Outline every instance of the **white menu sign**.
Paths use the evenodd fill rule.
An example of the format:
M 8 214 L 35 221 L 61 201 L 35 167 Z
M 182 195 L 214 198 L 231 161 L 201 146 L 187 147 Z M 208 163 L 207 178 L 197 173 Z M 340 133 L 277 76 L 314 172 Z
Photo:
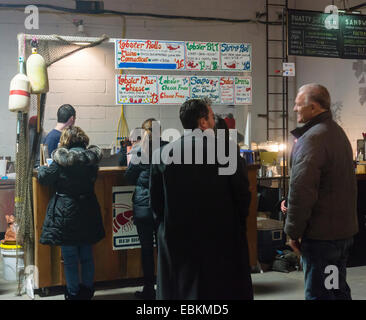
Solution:
M 252 78 L 248 76 L 249 77 L 235 77 L 235 104 L 251 104 L 252 102 Z
M 221 43 L 220 45 L 221 59 L 220 64 L 221 70 L 230 71 L 242 71 L 251 72 L 251 44 L 245 43 Z

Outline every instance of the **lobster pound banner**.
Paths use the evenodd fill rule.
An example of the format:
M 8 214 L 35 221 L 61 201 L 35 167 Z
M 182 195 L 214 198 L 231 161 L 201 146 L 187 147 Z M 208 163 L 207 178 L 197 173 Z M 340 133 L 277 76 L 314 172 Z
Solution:
M 113 250 L 119 250 L 136 248 L 140 248 L 140 244 L 138 236 L 136 227 L 133 223 L 133 219 L 132 196 L 136 186 L 117 186 L 112 188 L 112 213 L 113 220 L 112 224 L 113 232 Z

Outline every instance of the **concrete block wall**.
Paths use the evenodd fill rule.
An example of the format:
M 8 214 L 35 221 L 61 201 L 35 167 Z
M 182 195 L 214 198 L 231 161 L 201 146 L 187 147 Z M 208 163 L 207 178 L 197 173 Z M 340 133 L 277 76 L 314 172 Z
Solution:
M 17 72 L 17 58 L 18 52 L 17 33 L 75 35 L 77 29 L 72 23 L 72 19 L 83 19 L 85 31 L 88 36 L 96 37 L 105 34 L 112 38 L 121 38 L 124 31 L 125 38 L 136 39 L 217 41 L 230 42 L 252 42 L 253 86 L 253 106 L 237 106 L 229 111 L 235 115 L 238 131 L 244 135 L 247 113 L 252 114 L 251 141 L 260 142 L 266 139 L 266 123 L 264 118 L 260 118 L 256 115 L 265 113 L 265 25 L 259 24 L 212 22 L 177 19 L 156 19 L 144 17 L 126 17 L 126 30 L 123 29 L 123 19 L 119 16 L 95 16 L 54 12 L 40 13 L 39 30 L 26 30 L 24 26 L 25 15 L 24 11 L 4 10 L 0 9 L 0 38 L 2 58 L 0 62 L 0 100 L 2 107 L 0 111 L 0 155 L 15 155 L 15 115 L 7 111 L 8 91 L 10 80 Z M 47 96 L 44 129 L 49 132 L 56 124 L 56 113 L 59 106 L 65 103 L 71 103 L 77 110 L 76 124 L 82 127 L 91 138 L 91 143 L 109 145 L 115 141 L 118 121 L 122 107 L 115 105 L 115 89 L 114 78 L 118 71 L 114 69 L 114 52 L 112 44 L 104 44 L 95 48 L 86 49 L 53 64 L 49 68 L 50 91 Z M 208 1 L 187 0 L 183 1 L 159 0 L 124 1 L 108 0 L 104 1 L 105 9 L 139 13 L 143 12 L 176 15 L 217 17 L 239 19 L 254 19 L 257 12 L 265 12 L 265 1 L 214 0 Z M 125 115 L 129 129 L 140 126 L 144 119 L 151 117 L 161 120 L 162 129 L 171 128 L 182 130 L 178 115 L 179 106 L 167 105 L 165 106 L 124 106 Z M 73 2 L 57 1 L 27 1 L 26 4 L 51 4 L 73 8 Z M 227 113 L 228 106 L 213 106 L 216 113 Z M 8 1 L 0 0 L 0 3 L 11 3 Z M 141 70 L 140 74 L 149 73 Z M 289 2 L 294 6 L 295 0 Z

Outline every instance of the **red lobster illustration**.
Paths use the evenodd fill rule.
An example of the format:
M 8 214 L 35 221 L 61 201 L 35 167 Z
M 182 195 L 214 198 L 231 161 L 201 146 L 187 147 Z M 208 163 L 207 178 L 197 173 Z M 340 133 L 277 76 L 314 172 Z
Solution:
M 170 50 L 176 50 L 180 48 L 179 44 L 177 47 L 174 47 L 170 45 L 169 45 L 166 47 Z
M 198 63 L 195 64 L 193 61 L 189 61 L 187 64 L 188 66 L 192 68 L 196 68 L 198 65 Z
M 124 211 L 119 213 L 113 220 L 113 233 L 117 233 L 121 228 L 123 232 L 128 231 L 130 231 L 133 227 L 133 222 L 132 220 L 133 216 L 133 212 L 131 207 L 127 205 L 121 204 L 115 204 L 114 207 L 115 209 L 120 208 L 127 209 Z
M 226 62 L 225 65 L 226 66 L 229 68 L 235 69 L 234 68 L 237 66 L 235 65 L 237 64 L 233 63 L 230 65 L 229 66 Z

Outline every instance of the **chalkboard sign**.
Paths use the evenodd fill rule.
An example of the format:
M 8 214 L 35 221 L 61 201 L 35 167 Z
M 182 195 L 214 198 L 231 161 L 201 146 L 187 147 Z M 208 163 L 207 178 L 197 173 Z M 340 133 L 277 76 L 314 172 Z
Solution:
M 366 16 L 362 15 L 345 15 L 340 17 L 340 36 L 342 48 L 341 49 L 341 57 L 347 59 L 366 59 Z
M 288 10 L 288 54 L 292 55 L 326 57 L 338 58 L 341 57 L 340 50 L 340 45 L 339 30 L 333 29 L 327 29 L 325 26 L 325 19 L 330 15 L 328 14 L 312 11 L 308 11 Z
M 353 15 L 339 13 L 339 29 L 327 29 L 325 25 L 325 21 L 331 14 L 313 11 L 288 10 L 288 55 L 309 56 L 348 59 L 366 59 L 366 16 L 357 14 Z

